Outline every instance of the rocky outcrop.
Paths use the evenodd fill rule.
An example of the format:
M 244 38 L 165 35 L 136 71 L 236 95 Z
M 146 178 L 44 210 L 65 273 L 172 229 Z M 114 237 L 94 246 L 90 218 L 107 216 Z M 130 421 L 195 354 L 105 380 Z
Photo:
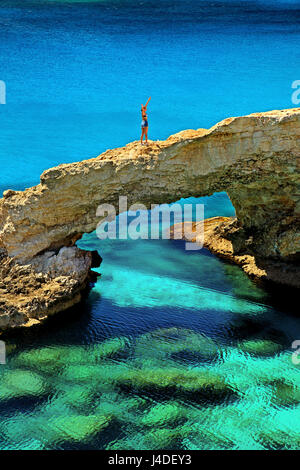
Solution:
M 128 204 L 143 203 L 148 207 L 155 203 L 169 203 L 185 197 L 209 195 L 218 191 L 226 191 L 236 209 L 237 221 L 234 231 L 230 234 L 233 249 L 236 254 L 247 251 L 257 258 L 272 259 L 287 263 L 298 263 L 300 248 L 299 223 L 300 212 L 299 169 L 300 141 L 300 109 L 289 109 L 226 119 L 209 129 L 189 130 L 178 133 L 163 141 L 150 142 L 149 147 L 143 147 L 136 141 L 122 148 L 107 151 L 96 158 L 71 164 L 63 164 L 43 172 L 40 185 L 21 191 L 6 190 L 0 202 L 0 248 L 2 255 L 13 260 L 14 264 L 28 265 L 46 275 L 58 269 L 58 259 L 49 260 L 64 247 L 72 246 L 83 233 L 93 231 L 101 220 L 96 215 L 97 206 L 102 203 L 111 203 L 118 209 L 119 195 L 128 196 Z
M 171 227 L 171 238 L 178 239 L 182 233 L 184 239 L 190 242 L 196 242 L 195 234 L 200 232 L 200 224 L 203 231 L 203 246 L 221 258 L 236 264 L 240 266 L 248 276 L 256 280 L 269 281 L 279 284 L 300 288 L 300 271 L 298 263 L 288 263 L 278 258 L 269 258 L 253 255 L 249 249 L 247 241 L 237 250 L 235 250 L 233 242 L 236 232 L 240 230 L 239 224 L 237 218 L 233 217 L 213 217 L 200 222 L 195 222 L 183 224 L 176 224 Z
M 34 258 L 30 263 L 23 265 L 15 262 L 12 258 L 5 256 L 0 256 L 0 331 L 18 327 L 28 327 L 42 322 L 50 315 L 54 314 L 67 309 L 80 301 L 85 289 L 94 278 L 90 273 L 91 268 L 100 264 L 101 257 L 96 253 L 81 250 L 75 247 L 62 247 L 57 254 L 49 252 Z

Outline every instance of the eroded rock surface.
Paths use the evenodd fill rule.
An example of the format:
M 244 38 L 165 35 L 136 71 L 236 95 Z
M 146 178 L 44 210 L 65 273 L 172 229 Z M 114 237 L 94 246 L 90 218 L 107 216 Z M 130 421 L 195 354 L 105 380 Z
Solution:
M 45 171 L 41 176 L 41 184 L 23 191 L 5 191 L 0 202 L 0 247 L 3 257 L 8 257 L 8 263 L 28 265 L 46 275 L 59 268 L 64 277 L 66 273 L 61 261 L 64 251 L 60 254 L 58 259 L 53 257 L 64 247 L 71 247 L 84 232 L 93 231 L 101 220 L 96 215 L 98 204 L 111 203 L 118 209 L 119 196 L 128 196 L 128 204 L 143 203 L 149 208 L 151 204 L 173 202 L 183 197 L 210 195 L 218 191 L 226 191 L 236 209 L 237 219 L 231 241 L 235 254 L 245 251 L 245 245 L 252 256 L 295 264 L 299 261 L 300 243 L 300 179 L 299 175 L 300 135 L 300 109 L 288 109 L 226 119 L 208 130 L 203 129 L 183 131 L 163 141 L 150 142 L 148 147 L 143 147 L 136 141 L 124 147 L 106 151 L 98 157 L 71 164 L 63 164 Z M 5 285 L 6 289 L 13 288 Z M 69 277 L 73 278 L 73 271 Z
M 94 260 L 96 256 L 91 252 L 81 250 L 76 247 L 63 248 L 56 254 L 49 252 L 35 258 L 23 266 L 8 256 L 0 256 L 0 331 L 18 327 L 28 327 L 43 322 L 48 316 L 69 308 L 80 301 L 84 290 L 90 280 L 90 268 L 96 264 Z
M 203 239 L 201 239 L 204 247 L 209 249 L 211 252 L 224 259 L 240 266 L 245 272 L 250 277 L 257 280 L 268 281 L 297 288 L 300 288 L 300 271 L 298 263 L 287 262 L 278 258 L 267 258 L 260 256 L 254 255 L 251 249 L 251 243 L 247 243 L 241 244 L 239 238 L 239 249 L 236 251 L 234 243 L 236 238 L 236 234 L 241 230 L 237 218 L 233 217 L 214 217 L 205 220 L 204 222 L 195 222 L 184 224 L 175 224 L 171 229 L 171 235 L 173 239 L 180 238 L 179 235 L 183 234 L 183 239 L 189 241 L 196 242 L 196 238 L 195 234 L 201 232 L 199 225 L 203 224 L 202 229 Z

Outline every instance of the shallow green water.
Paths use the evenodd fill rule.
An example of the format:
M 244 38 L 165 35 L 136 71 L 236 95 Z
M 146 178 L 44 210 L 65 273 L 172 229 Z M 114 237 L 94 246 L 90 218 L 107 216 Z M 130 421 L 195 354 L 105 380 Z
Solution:
M 165 240 L 99 241 L 95 234 L 85 235 L 79 243 L 82 248 L 99 249 L 104 260 L 99 270 L 102 275 L 85 301 L 77 308 L 50 321 L 41 329 L 28 331 L 8 339 L 8 365 L 0 367 L 0 449 L 282 449 L 300 449 L 300 367 L 292 363 L 292 341 L 300 337 L 299 317 L 292 303 L 294 292 L 267 289 L 252 282 L 239 268 L 220 261 L 205 250 L 189 252 L 185 251 L 183 242 Z M 203 199 L 208 217 L 223 208 L 223 213 L 228 215 L 234 211 L 225 195 L 221 194 Z
M 273 340 L 252 338 L 225 347 L 217 340 L 189 329 L 171 327 L 156 329 L 133 338 L 129 336 L 111 338 L 99 343 L 87 345 L 47 345 L 21 352 L 12 357 L 7 367 L 2 370 L 0 392 L 2 408 L 1 435 L 1 449 L 83 448 L 130 449 L 228 449 L 299 448 L 300 424 L 300 407 L 299 368 L 292 365 L 290 352 L 284 351 L 281 345 Z

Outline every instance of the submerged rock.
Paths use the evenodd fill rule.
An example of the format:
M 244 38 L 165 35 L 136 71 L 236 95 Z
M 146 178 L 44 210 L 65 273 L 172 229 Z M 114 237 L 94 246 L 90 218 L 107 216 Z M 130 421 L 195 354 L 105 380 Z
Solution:
M 62 385 L 57 389 L 59 392 L 59 399 L 61 403 L 72 409 L 79 410 L 83 410 L 84 413 L 89 407 L 91 408 L 93 404 L 96 391 L 92 386 L 86 386 L 88 385 L 83 386 L 74 384 L 71 385 L 67 384 Z
M 182 427 L 179 426 L 175 428 L 168 428 L 168 427 L 156 429 L 148 429 L 144 432 L 139 432 L 129 437 L 113 441 L 107 445 L 106 450 L 148 450 L 177 449 L 182 448 L 182 440 L 187 437 L 187 430 L 184 426 Z
M 102 414 L 109 415 L 120 424 L 121 422 L 123 427 L 126 424 L 130 423 L 136 426 L 139 426 L 142 415 L 147 406 L 147 400 L 140 397 L 136 396 L 132 398 L 127 398 L 114 390 L 112 390 L 108 393 L 101 393 L 100 397 L 95 404 L 94 409 L 94 414 Z
M 158 357 L 162 359 L 165 357 L 180 357 L 179 354 L 186 351 L 190 353 L 198 353 L 200 358 L 213 359 L 218 356 L 218 347 L 214 341 L 204 335 L 191 330 L 173 327 L 174 328 L 159 329 L 143 335 L 136 340 L 135 353 L 139 358 L 154 357 Z
M 183 429 L 179 427 L 174 429 L 166 428 L 159 429 L 154 429 L 144 435 L 144 444 L 146 447 L 146 449 L 181 449 L 181 442 L 183 431 Z
M 54 432 L 54 436 L 53 437 L 55 442 L 63 440 L 68 441 L 76 441 L 81 442 L 86 440 L 92 437 L 92 436 L 106 428 L 109 424 L 111 420 L 110 416 L 91 415 L 87 416 L 83 415 L 74 415 L 72 416 L 62 416 L 55 419 L 51 421 L 51 427 Z
M 36 369 L 42 372 L 52 374 L 56 373 L 57 370 L 61 370 L 62 367 L 72 365 L 78 366 L 82 364 L 84 365 L 94 365 L 98 363 L 102 363 L 103 358 L 110 358 L 118 354 L 126 351 L 129 345 L 129 340 L 124 337 L 116 337 L 99 343 L 88 346 L 56 346 L 33 349 L 19 353 L 19 354 L 10 361 L 17 366 L 24 366 Z
M 245 352 L 251 354 L 261 356 L 266 356 L 273 355 L 281 351 L 282 349 L 281 345 L 270 340 L 265 340 L 259 339 L 257 340 L 250 340 L 242 341 L 239 345 L 240 349 Z
M 277 404 L 283 406 L 287 406 L 296 405 L 300 404 L 300 388 L 299 383 L 294 384 L 287 381 L 279 380 L 270 384 L 273 391 L 273 395 L 272 400 Z
M 285 427 L 279 428 L 274 428 L 268 427 L 270 428 L 264 428 L 258 431 L 259 437 L 264 446 L 268 450 L 299 450 L 300 444 L 300 434 L 291 433 L 289 427 L 283 428 Z
M 129 339 L 125 337 L 116 337 L 107 340 L 101 343 L 98 343 L 89 349 L 88 353 L 95 361 L 100 360 L 104 358 L 109 358 L 121 353 L 123 353 L 127 351 L 130 345 Z
M 171 367 L 158 367 L 138 369 L 139 368 L 130 368 L 125 375 L 116 378 L 117 385 L 122 389 L 129 389 L 135 391 L 151 393 L 163 393 L 166 395 L 174 397 L 185 397 L 197 402 L 203 400 L 204 396 L 209 400 L 223 397 L 227 395 L 231 395 L 233 391 L 222 376 L 203 368 L 197 368 L 189 369 L 169 366 Z
M 50 374 L 56 374 L 61 367 L 64 361 L 64 358 L 67 353 L 67 347 L 58 347 L 47 347 L 29 350 L 21 352 L 17 356 L 13 358 L 11 362 L 13 366 L 22 367 L 29 367 L 43 373 Z
M 79 364 L 75 365 L 66 366 L 61 374 L 61 379 L 67 382 L 78 383 L 97 383 L 101 378 L 101 368 L 97 365 L 89 365 L 91 364 L 83 365 Z
M 159 426 L 164 426 L 167 424 L 173 424 L 177 423 L 185 417 L 186 413 L 185 408 L 176 402 L 170 402 L 163 404 L 159 404 L 150 409 L 150 411 L 146 411 L 144 416 L 141 421 L 142 425 L 154 427 Z
M 38 396 L 43 394 L 46 390 L 46 386 L 43 378 L 39 375 L 30 371 L 26 370 L 18 369 L 13 370 L 9 370 L 4 373 L 1 379 L 0 392 L 0 399 L 5 400 L 5 399 L 22 397 L 31 396 Z

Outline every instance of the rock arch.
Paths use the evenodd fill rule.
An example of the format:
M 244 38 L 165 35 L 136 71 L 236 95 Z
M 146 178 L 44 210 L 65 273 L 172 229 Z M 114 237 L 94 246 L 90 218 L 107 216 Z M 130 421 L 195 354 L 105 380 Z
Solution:
M 45 171 L 41 176 L 40 184 L 24 191 L 6 190 L 0 202 L 0 249 L 3 259 L 10 263 L 33 266 L 37 272 L 46 252 L 57 254 L 61 248 L 72 246 L 83 233 L 93 231 L 99 222 L 95 212 L 100 203 L 111 203 L 117 207 L 119 195 L 128 195 L 128 203 L 142 203 L 146 205 L 173 202 L 183 197 L 209 195 L 218 191 L 226 191 L 236 209 L 237 220 L 230 236 L 234 249 L 237 253 L 245 248 L 253 255 L 262 258 L 294 263 L 298 258 L 300 251 L 299 219 L 300 215 L 300 108 L 252 114 L 247 116 L 226 119 L 207 130 L 203 129 L 182 131 L 163 141 L 150 142 L 148 147 L 143 147 L 136 141 L 124 147 L 106 151 L 98 157 L 71 164 L 63 164 Z

